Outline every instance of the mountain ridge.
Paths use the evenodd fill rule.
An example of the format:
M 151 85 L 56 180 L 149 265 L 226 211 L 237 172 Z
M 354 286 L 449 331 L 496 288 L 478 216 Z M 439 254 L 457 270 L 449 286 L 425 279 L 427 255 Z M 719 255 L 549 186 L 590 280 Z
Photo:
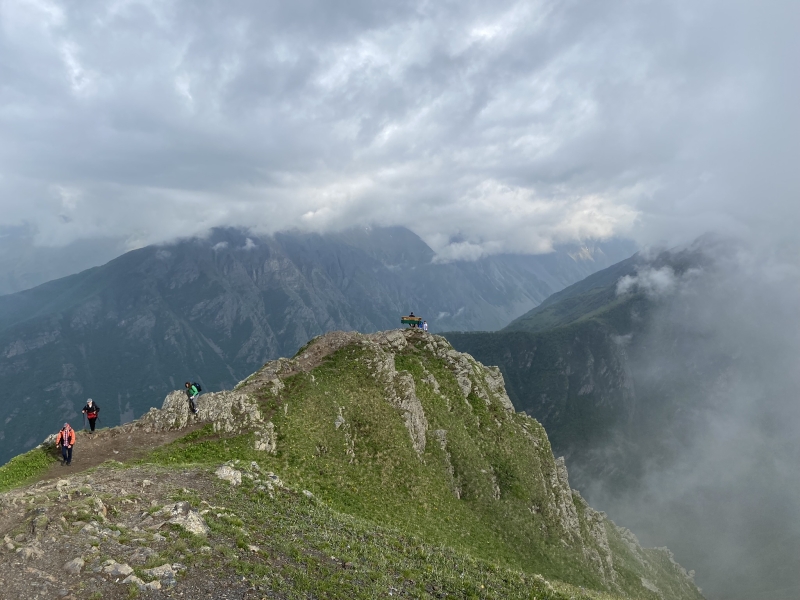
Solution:
M 168 246 L 143 248 L 123 255 L 104 265 L 14 295 L 0 296 L 0 371 L 7 398 L 0 405 L 0 461 L 35 444 L 45 431 L 78 414 L 88 396 L 101 406 L 100 420 L 106 424 L 121 423 L 145 412 L 150 406 L 145 399 L 175 388 L 188 379 L 200 382 L 206 390 L 227 389 L 268 360 L 292 353 L 310 338 L 334 329 L 353 329 L 367 332 L 393 327 L 409 309 L 426 316 L 432 329 L 450 324 L 468 328 L 500 327 L 547 296 L 555 285 L 566 285 L 610 259 L 598 248 L 594 262 L 577 262 L 564 252 L 542 257 L 497 256 L 470 263 L 432 264 L 433 251 L 411 231 L 401 228 L 372 228 L 325 234 L 281 233 L 262 238 L 237 230 L 213 230 L 207 238 L 190 239 Z
M 512 409 L 500 372 L 454 350 L 444 338 L 414 330 L 396 330 L 367 335 L 344 331 L 315 338 L 293 358 L 272 361 L 231 390 L 201 395 L 198 416 L 190 415 L 184 392 L 169 393 L 161 409 L 153 409 L 138 420 L 91 436 L 81 433 L 73 463 L 79 469 L 83 444 L 105 444 L 106 452 L 130 440 L 171 432 L 192 432 L 125 466 L 111 460 L 86 476 L 51 467 L 52 477 L 25 489 L 8 479 L 12 464 L 0 468 L 0 482 L 13 490 L 0 495 L 0 533 L 6 536 L 4 552 L 15 554 L 75 597 L 86 597 L 91 590 L 80 586 L 95 572 L 93 587 L 106 598 L 124 597 L 128 590 L 152 593 L 174 586 L 177 593 L 207 587 L 208 572 L 224 582 L 238 569 L 248 590 L 298 597 L 311 593 L 327 597 L 374 597 L 392 591 L 410 597 L 548 598 L 552 599 L 675 598 L 698 600 L 703 596 L 667 550 L 643 550 L 632 533 L 615 525 L 571 490 L 563 460 L 555 460 L 543 428 L 533 419 Z M 16 460 L 16 464 L 50 451 L 46 444 Z M 389 558 L 385 568 L 377 564 L 373 547 Z M 318 534 L 332 529 L 349 546 Z M 311 580 L 300 576 L 299 563 L 317 575 Z M 46 554 L 40 549 L 49 535 L 54 551 Z M 20 509 L 23 497 L 33 509 Z M 70 535 L 71 544 L 56 542 Z

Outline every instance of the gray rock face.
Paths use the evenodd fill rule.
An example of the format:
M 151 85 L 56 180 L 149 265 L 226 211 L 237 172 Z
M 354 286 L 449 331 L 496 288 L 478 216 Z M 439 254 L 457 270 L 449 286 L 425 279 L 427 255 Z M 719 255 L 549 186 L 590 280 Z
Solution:
M 255 401 L 245 395 L 230 391 L 202 394 L 197 400 L 198 414 L 191 414 L 187 397 L 184 391 L 173 391 L 165 398 L 161 409 L 152 409 L 136 422 L 136 426 L 148 431 L 164 431 L 184 428 L 191 423 L 208 422 L 213 424 L 214 431 L 228 433 L 240 432 L 262 424 L 263 420 Z
M 35 560 L 41 558 L 45 552 L 36 544 L 17 548 L 16 551 L 17 555 L 24 561 Z
M 172 564 L 163 564 L 161 566 L 149 569 L 143 571 L 144 575 L 150 578 L 154 578 L 158 581 L 152 583 L 158 583 L 158 589 L 160 589 L 162 584 L 166 587 L 173 587 L 177 581 L 177 573 Z
M 417 396 L 413 377 L 408 372 L 394 373 L 394 381 L 389 393 L 389 401 L 402 411 L 406 427 L 411 437 L 413 447 L 418 454 L 422 454 L 425 449 L 428 424 L 421 402 Z
M 233 486 L 240 485 L 242 481 L 242 473 L 239 471 L 227 465 L 223 465 L 215 471 L 215 475 L 220 479 L 228 481 Z
M 262 427 L 256 430 L 254 446 L 256 450 L 265 452 L 273 455 L 277 449 L 277 437 L 274 425 L 272 422 L 268 422 Z
M 168 523 L 179 525 L 187 531 L 196 535 L 208 535 L 209 529 L 204 520 L 196 510 L 192 509 L 188 502 L 178 502 L 172 505 L 166 506 L 159 513 L 169 517 Z
M 126 564 L 122 563 L 118 563 L 113 560 L 108 564 L 103 567 L 103 572 L 113 577 L 127 577 L 133 573 L 133 568 Z
M 76 557 L 76 558 L 64 564 L 63 569 L 69 573 L 74 574 L 79 574 L 84 566 L 85 562 L 81 557 Z
M 578 518 L 577 511 L 572 498 L 572 491 L 570 487 L 565 462 L 563 457 L 559 457 L 556 461 L 556 469 L 551 473 L 550 482 L 550 487 L 553 503 L 557 510 L 562 527 L 572 541 L 580 540 L 581 535 L 580 528 L 580 522 Z

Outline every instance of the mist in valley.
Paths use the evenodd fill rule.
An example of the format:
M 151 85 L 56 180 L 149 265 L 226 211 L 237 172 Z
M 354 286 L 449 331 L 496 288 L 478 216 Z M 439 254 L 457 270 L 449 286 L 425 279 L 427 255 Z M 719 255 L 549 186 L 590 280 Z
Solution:
M 633 451 L 647 457 L 637 483 L 623 490 L 585 472 L 579 475 L 590 504 L 607 511 L 617 523 L 631 528 L 646 546 L 668 546 L 683 566 L 696 571 L 696 581 L 709 599 L 790 599 L 800 594 L 800 423 L 800 270 L 793 254 L 765 250 L 757 245 L 705 239 L 691 250 L 701 256 L 698 265 L 679 273 L 669 268 L 643 271 L 618 283 L 618 294 L 642 291 L 653 299 L 655 307 L 635 339 L 619 340 L 627 345 L 638 405 L 650 403 L 647 417 L 639 420 L 639 448 L 608 446 L 597 451 L 610 456 Z

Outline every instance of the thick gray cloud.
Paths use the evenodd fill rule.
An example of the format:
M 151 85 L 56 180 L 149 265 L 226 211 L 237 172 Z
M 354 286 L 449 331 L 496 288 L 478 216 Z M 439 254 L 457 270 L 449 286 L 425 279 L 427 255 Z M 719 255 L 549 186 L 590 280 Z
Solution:
M 80 238 L 118 234 L 131 246 L 193 234 L 215 225 L 248 225 L 267 231 L 294 227 L 324 229 L 362 223 L 409 225 L 447 259 L 504 251 L 541 252 L 559 242 L 622 235 L 644 241 L 680 241 L 708 229 L 788 235 L 790 220 L 798 218 L 796 75 L 798 5 L 794 2 L 690 1 L 365 2 L 359 1 L 245 2 L 0 0 L 0 226 L 34 226 L 38 243 L 61 244 Z

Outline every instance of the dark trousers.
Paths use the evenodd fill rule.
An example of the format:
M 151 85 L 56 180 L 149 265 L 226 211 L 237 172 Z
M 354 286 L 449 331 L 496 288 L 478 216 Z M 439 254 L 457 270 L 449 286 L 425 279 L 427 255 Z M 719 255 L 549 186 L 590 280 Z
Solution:
M 92 418 L 90 417 L 89 416 L 88 420 L 90 427 L 90 429 L 93 433 L 95 430 L 95 426 L 97 418 L 97 417 Z
M 61 451 L 64 462 L 68 465 L 71 463 L 72 455 L 72 447 L 67 447 L 62 445 Z

